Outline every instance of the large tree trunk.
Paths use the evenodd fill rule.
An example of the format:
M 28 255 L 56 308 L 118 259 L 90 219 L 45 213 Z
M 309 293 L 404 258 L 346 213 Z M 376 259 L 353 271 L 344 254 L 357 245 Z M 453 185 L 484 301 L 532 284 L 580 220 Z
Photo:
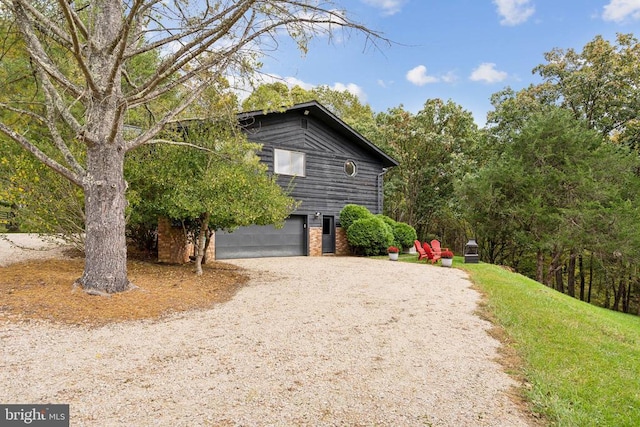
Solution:
M 90 174 L 84 185 L 86 219 L 85 264 L 83 276 L 78 281 L 88 293 L 107 294 L 124 291 L 130 287 L 127 275 L 127 253 L 125 233 L 125 212 L 126 200 L 125 195 L 126 185 L 123 174 L 124 151 L 120 145 L 109 143 L 88 149 L 87 163 Z
M 105 0 L 95 3 L 93 18 L 102 22 L 90 27 L 92 40 L 87 54 L 89 67 L 93 80 L 90 87 L 91 100 L 85 113 L 87 132 L 87 174 L 83 182 L 86 215 L 85 262 L 84 272 L 80 282 L 84 289 L 91 293 L 106 294 L 121 292 L 131 287 L 127 277 L 127 254 L 125 228 L 126 186 L 124 178 L 124 163 L 125 149 L 122 131 L 125 101 L 121 89 L 121 74 L 122 63 L 118 62 L 115 44 L 122 30 L 123 3 L 115 0 Z

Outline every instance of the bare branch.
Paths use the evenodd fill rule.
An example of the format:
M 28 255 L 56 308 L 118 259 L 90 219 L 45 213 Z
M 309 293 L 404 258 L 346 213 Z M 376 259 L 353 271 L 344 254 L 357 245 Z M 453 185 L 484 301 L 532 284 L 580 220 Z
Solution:
M 44 33 L 54 36 L 59 44 L 71 50 L 72 42 L 69 38 L 67 33 L 60 28 L 56 23 L 52 21 L 33 6 L 31 2 L 17 1 L 21 7 L 24 7 L 34 18 L 33 22 L 36 23 L 38 28 Z
M 85 175 L 85 170 L 76 159 L 67 146 L 59 132 L 56 125 L 57 120 L 54 118 L 55 112 L 54 107 L 55 103 L 52 98 L 50 91 L 45 88 L 45 96 L 47 99 L 46 108 L 47 118 L 46 123 L 55 145 L 61 153 L 67 162 L 78 175 L 83 176 Z
M 40 41 L 36 36 L 34 32 L 33 23 L 37 18 L 30 19 L 23 7 L 26 2 L 20 1 L 16 1 L 13 9 L 18 23 L 24 38 L 27 44 L 29 52 L 33 60 L 38 64 L 38 68 L 44 71 L 67 90 L 77 97 L 83 94 L 83 90 L 66 78 L 66 76 L 60 72 L 59 68 L 53 63 L 44 49 Z
M 23 136 L 19 134 L 2 122 L 0 122 L 0 131 L 19 144 L 32 154 L 40 161 L 49 167 L 68 179 L 79 187 L 83 186 L 82 177 L 66 168 L 48 156 L 37 147 L 30 142 Z
M 82 54 L 82 47 L 78 38 L 78 31 L 86 39 L 88 35 L 88 32 L 81 21 L 77 16 L 75 12 L 67 1 L 63 0 L 58 1 L 66 19 L 70 29 L 69 35 L 70 34 L 72 41 L 72 48 L 69 49 L 73 54 L 78 65 L 87 81 L 88 86 L 95 89 L 96 86 L 88 66 L 87 65 Z

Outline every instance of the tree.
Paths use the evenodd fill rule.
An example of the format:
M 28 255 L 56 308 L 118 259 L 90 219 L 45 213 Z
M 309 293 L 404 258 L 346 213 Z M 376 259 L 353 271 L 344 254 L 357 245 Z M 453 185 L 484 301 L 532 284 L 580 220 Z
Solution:
M 546 93 L 560 105 L 571 110 L 576 118 L 585 120 L 590 128 L 596 129 L 605 136 L 614 135 L 637 149 L 640 144 L 638 129 L 638 117 L 640 110 L 640 99 L 638 95 L 638 86 L 640 82 L 640 42 L 631 34 L 618 34 L 615 45 L 598 36 L 584 46 L 583 50 L 579 53 L 572 49 L 555 49 L 545 54 L 546 64 L 542 64 L 533 69 L 546 81 L 542 84 L 546 89 Z
M 295 200 L 289 197 L 272 176 L 267 176 L 267 166 L 261 163 L 255 152 L 260 146 L 248 142 L 237 126 L 231 126 L 226 122 L 198 122 L 183 123 L 180 133 L 186 134 L 185 143 L 200 146 L 197 150 L 188 146 L 162 145 L 132 153 L 127 169 L 133 190 L 131 196 L 133 214 L 138 218 L 165 216 L 182 222 L 196 247 L 196 274 L 202 275 L 202 264 L 212 231 L 221 230 L 231 231 L 240 226 L 275 224 L 281 223 L 297 206 Z
M 564 291 L 563 270 L 568 259 L 568 293 L 573 294 L 574 288 L 576 258 L 588 250 L 604 259 L 617 252 L 631 260 L 638 251 L 636 234 L 630 231 L 637 220 L 637 210 L 632 206 L 637 198 L 638 180 L 634 173 L 637 160 L 627 148 L 610 144 L 595 130 L 589 129 L 585 121 L 576 119 L 571 111 L 558 107 L 550 107 L 545 111 L 532 114 L 519 130 L 513 133 L 507 143 L 499 144 L 494 156 L 477 171 L 466 178 L 458 188 L 461 205 L 465 207 L 467 219 L 474 227 L 484 245 L 485 257 L 492 262 L 504 263 L 515 267 L 532 253 L 536 264 L 534 275 L 538 281 L 550 284 L 554 281 L 557 290 Z M 545 254 L 551 254 L 550 262 L 545 261 Z
M 388 172 L 385 181 L 385 213 L 396 220 L 411 224 L 422 238 L 429 234 L 442 238 L 442 229 L 453 229 L 452 224 L 459 221 L 449 221 L 452 217 L 453 187 L 455 180 L 462 176 L 467 167 L 463 153 L 475 144 L 477 136 L 477 128 L 470 113 L 451 101 L 445 102 L 439 99 L 425 101 L 424 108 L 414 115 L 400 107 L 381 113 L 376 118 L 379 145 L 398 160 L 401 165 Z
M 257 49 L 283 33 L 294 39 L 304 52 L 312 35 L 332 35 L 336 29 L 354 30 L 365 35 L 370 42 L 381 40 L 378 34 L 349 19 L 343 11 L 332 8 L 332 4 L 309 1 L 241 0 L 192 3 L 185 0 L 105 0 L 65 2 L 22 0 L 0 0 L 0 16 L 17 23 L 30 61 L 24 65 L 37 82 L 32 93 L 17 99 L 2 101 L 0 107 L 47 129 L 49 137 L 44 141 L 3 118 L 0 122 L 0 131 L 27 150 L 39 160 L 83 190 L 86 216 L 85 269 L 78 283 L 85 289 L 96 293 L 125 291 L 129 286 L 126 263 L 125 216 L 127 184 L 123 174 L 125 153 L 153 141 L 160 131 L 200 97 L 204 90 L 224 75 L 249 76 L 258 69 Z M 125 134 L 125 126 L 132 112 L 144 110 L 166 94 L 172 94 L 171 102 L 157 110 L 149 109 L 153 116 L 150 125 L 131 137 Z M 148 73 L 132 74 L 136 61 L 151 52 L 157 53 L 160 62 Z M 82 156 L 74 155 L 73 144 L 81 148 Z

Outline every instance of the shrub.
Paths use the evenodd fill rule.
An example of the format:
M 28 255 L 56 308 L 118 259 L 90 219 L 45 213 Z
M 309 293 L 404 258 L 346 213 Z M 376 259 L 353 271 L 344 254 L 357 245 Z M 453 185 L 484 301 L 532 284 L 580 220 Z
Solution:
M 416 239 L 417 241 L 417 234 L 415 228 L 406 223 L 402 222 L 396 222 L 395 226 L 393 227 L 393 231 L 396 243 L 400 246 L 404 248 L 409 248 L 413 246 Z
M 397 238 L 395 231 L 395 227 L 396 227 L 398 223 L 396 221 L 389 217 L 385 215 L 381 214 L 378 214 L 375 216 L 383 220 L 390 228 L 392 232 L 394 237 L 393 244 L 396 246 L 402 247 L 402 245 Z
M 414 228 L 408 224 L 402 222 L 398 222 L 389 217 L 385 215 L 380 214 L 375 216 L 380 218 L 387 224 L 391 227 L 394 237 L 394 245 L 398 246 L 402 248 L 408 248 L 413 246 L 416 239 L 417 241 L 417 234 Z
M 353 222 L 347 230 L 347 240 L 356 253 L 369 256 L 382 254 L 386 253 L 387 248 L 393 244 L 394 237 L 390 226 L 381 219 L 375 216 L 371 215 L 370 216 Z
M 354 222 L 358 220 L 373 216 L 373 214 L 365 207 L 360 205 L 352 204 L 347 204 L 342 209 L 339 216 L 341 225 L 346 232 Z

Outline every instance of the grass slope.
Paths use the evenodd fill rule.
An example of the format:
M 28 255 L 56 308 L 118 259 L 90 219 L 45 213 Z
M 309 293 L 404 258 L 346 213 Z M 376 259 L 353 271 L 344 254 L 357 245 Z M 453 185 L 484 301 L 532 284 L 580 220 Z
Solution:
M 523 373 L 532 386 L 526 393 L 535 410 L 542 414 L 556 426 L 640 426 L 640 317 L 623 314 L 596 307 L 555 291 L 523 276 L 489 264 L 464 264 L 460 258 L 453 264 L 469 272 L 472 280 L 487 296 L 489 309 L 514 343 L 514 347 L 524 361 Z

